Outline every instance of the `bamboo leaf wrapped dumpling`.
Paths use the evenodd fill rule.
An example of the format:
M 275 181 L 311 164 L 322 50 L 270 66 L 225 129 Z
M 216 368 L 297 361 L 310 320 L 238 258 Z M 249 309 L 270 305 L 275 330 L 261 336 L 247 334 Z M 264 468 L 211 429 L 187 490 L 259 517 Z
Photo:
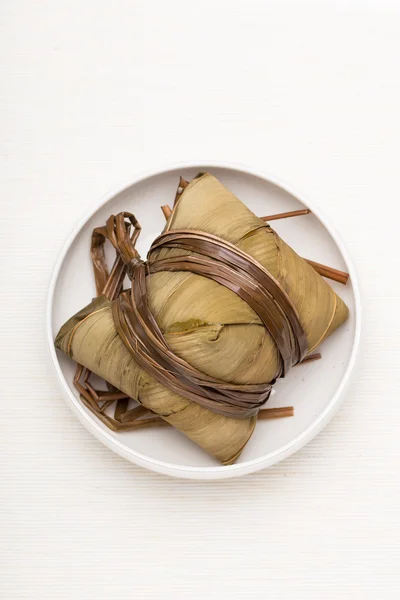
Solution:
M 153 246 L 145 266 L 130 247 L 121 219 L 110 222 L 106 233 L 120 253 L 124 267 L 133 274 L 133 301 L 130 293 L 119 294 L 113 301 L 102 294 L 62 327 L 56 339 L 56 346 L 76 361 L 167 421 L 224 464 L 233 463 L 250 438 L 255 426 L 257 411 L 269 396 L 270 384 L 331 334 L 347 318 L 348 308 L 316 271 L 212 175 L 204 174 L 194 179 L 179 197 L 162 236 Z

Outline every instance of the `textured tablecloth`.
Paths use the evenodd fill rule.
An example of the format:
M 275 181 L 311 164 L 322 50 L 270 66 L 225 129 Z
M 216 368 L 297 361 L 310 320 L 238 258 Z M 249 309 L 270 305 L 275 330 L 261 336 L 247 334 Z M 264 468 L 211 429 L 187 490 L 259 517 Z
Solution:
M 0 597 L 6 600 L 119 600 L 123 599 L 268 600 L 397 599 L 399 594 L 400 340 L 398 267 L 399 255 L 400 8 L 397 2 L 224 0 L 182 1 L 3 0 L 0 7 L 1 289 L 0 552 L 1 556 Z M 146 168 L 196 158 L 249 164 L 277 175 L 316 201 L 340 231 L 359 269 L 365 314 L 361 359 L 344 405 L 329 426 L 309 446 L 275 467 L 241 479 L 210 483 L 175 480 L 144 471 L 108 451 L 79 424 L 62 399 L 48 361 L 44 335 L 45 298 L 54 261 L 75 222 L 102 194 Z

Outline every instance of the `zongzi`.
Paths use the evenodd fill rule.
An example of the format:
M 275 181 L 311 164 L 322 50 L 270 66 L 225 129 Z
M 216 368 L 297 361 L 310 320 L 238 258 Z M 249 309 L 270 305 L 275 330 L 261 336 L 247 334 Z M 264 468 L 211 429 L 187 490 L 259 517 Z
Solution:
M 131 213 L 112 215 L 105 226 L 93 230 L 92 254 L 98 297 L 64 324 L 54 343 L 80 365 L 76 380 L 83 402 L 111 428 L 122 430 L 131 428 L 146 409 L 152 412 L 152 424 L 170 423 L 223 464 L 234 462 L 252 435 L 259 411 L 268 400 L 274 381 L 303 360 L 347 318 L 348 308 L 316 270 L 285 243 L 268 224 L 254 214 L 231 192 L 211 174 L 200 174 L 189 183 L 181 181 L 172 212 L 162 208 L 168 219 L 165 229 L 152 245 L 145 263 L 134 248 L 141 227 Z M 116 250 L 116 259 L 110 274 L 105 263 L 104 243 L 107 238 Z M 99 394 L 89 383 L 90 371 L 107 381 L 108 391 Z M 113 419 L 105 411 L 115 402 L 117 407 Z M 123 290 L 125 274 L 131 278 L 131 289 Z M 130 397 L 140 403 L 140 408 L 129 409 Z M 79 377 L 84 373 L 84 384 L 79 384 Z

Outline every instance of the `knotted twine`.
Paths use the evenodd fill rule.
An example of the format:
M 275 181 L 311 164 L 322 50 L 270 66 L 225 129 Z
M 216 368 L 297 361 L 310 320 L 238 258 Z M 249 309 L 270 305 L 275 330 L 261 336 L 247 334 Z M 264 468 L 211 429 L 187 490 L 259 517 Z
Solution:
M 128 212 L 122 212 L 109 218 L 105 227 L 94 229 L 91 252 L 93 262 L 97 291 L 112 300 L 112 313 L 117 332 L 137 363 L 159 382 L 172 391 L 216 413 L 235 418 L 246 418 L 256 415 L 267 401 L 276 378 L 285 376 L 289 369 L 299 363 L 307 353 L 307 340 L 296 310 L 280 283 L 253 258 L 230 243 L 216 236 L 195 230 L 177 230 L 164 232 L 153 243 L 147 256 L 147 261 L 142 261 L 135 247 L 141 228 L 134 215 Z M 270 383 L 235 385 L 204 374 L 173 353 L 149 308 L 146 285 L 146 275 L 162 271 L 187 271 L 212 279 L 234 292 L 250 306 L 259 317 L 276 344 L 281 360 L 274 378 Z M 106 239 L 110 240 L 118 254 L 110 275 L 105 260 L 104 245 Z M 174 248 L 182 250 L 182 255 L 159 259 L 159 251 L 164 248 Z M 127 273 L 131 281 L 131 290 L 122 291 L 123 279 Z

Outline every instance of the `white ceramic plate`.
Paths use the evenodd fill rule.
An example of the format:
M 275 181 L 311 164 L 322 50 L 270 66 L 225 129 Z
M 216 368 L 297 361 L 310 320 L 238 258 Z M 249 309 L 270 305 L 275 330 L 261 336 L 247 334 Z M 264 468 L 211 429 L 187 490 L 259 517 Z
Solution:
M 47 336 L 52 362 L 64 396 L 72 409 L 86 428 L 111 449 L 129 460 L 149 469 L 174 476 L 198 479 L 219 479 L 237 476 L 256 471 L 282 460 L 310 441 L 332 417 L 338 406 L 353 369 L 359 344 L 361 312 L 359 294 L 354 268 L 342 243 L 318 208 L 274 178 L 245 168 L 229 165 L 197 163 L 178 165 L 136 178 L 131 184 L 105 197 L 94 210 L 80 222 L 69 238 L 56 264 L 49 291 L 47 309 Z M 137 247 L 143 257 L 154 238 L 159 234 L 165 222 L 159 206 L 173 201 L 179 174 L 190 180 L 198 171 L 210 171 L 228 187 L 259 216 L 307 207 L 312 209 L 312 215 L 277 221 L 272 226 L 301 256 L 350 272 L 350 282 L 345 286 L 330 282 L 349 307 L 351 316 L 348 321 L 321 346 L 322 360 L 292 369 L 288 376 L 277 383 L 275 396 L 268 402 L 268 407 L 294 405 L 296 415 L 292 418 L 259 422 L 253 435 L 236 464 L 229 466 L 221 466 L 193 443 L 173 428 L 161 428 L 119 433 L 113 433 L 82 405 L 72 384 L 74 365 L 68 358 L 54 349 L 53 340 L 60 326 L 72 315 L 88 303 L 95 294 L 95 289 L 89 252 L 90 237 L 94 226 L 103 225 L 110 214 L 126 210 L 134 213 L 143 227 Z

